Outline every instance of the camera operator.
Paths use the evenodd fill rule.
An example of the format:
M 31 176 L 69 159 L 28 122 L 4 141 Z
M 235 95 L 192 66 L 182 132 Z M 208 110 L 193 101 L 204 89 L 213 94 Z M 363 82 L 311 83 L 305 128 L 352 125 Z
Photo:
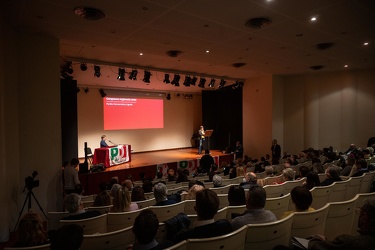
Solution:
M 73 158 L 70 163 L 70 165 L 65 167 L 63 177 L 64 175 L 64 190 L 66 194 L 70 194 L 75 192 L 75 188 L 77 184 L 81 184 L 80 183 L 78 176 L 78 172 L 77 169 L 76 169 L 79 164 L 79 160 L 77 158 Z

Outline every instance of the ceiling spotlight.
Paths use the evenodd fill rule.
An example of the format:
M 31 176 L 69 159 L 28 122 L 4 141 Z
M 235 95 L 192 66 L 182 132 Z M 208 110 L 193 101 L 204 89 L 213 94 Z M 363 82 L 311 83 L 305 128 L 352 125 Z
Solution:
M 130 74 L 129 79 L 133 80 L 137 80 L 137 77 L 136 79 L 138 71 L 135 69 L 134 68 Z
M 171 83 L 172 84 L 176 86 L 180 86 L 179 83 L 180 78 L 179 74 L 175 74 L 174 77 L 174 78 Z
M 190 84 L 194 86 L 195 86 L 197 81 L 197 77 L 195 76 L 193 76 L 192 80 L 191 78 L 191 83 Z
M 103 89 L 99 89 L 99 92 L 102 98 L 106 97 L 107 95 L 104 91 Z
M 244 82 L 236 81 L 234 85 L 231 87 L 234 89 L 242 88 L 244 86 Z
M 170 83 L 170 75 L 169 74 L 165 74 L 165 76 L 163 82 L 167 84 Z
M 87 70 L 87 66 L 86 63 L 81 63 L 80 67 L 81 71 L 86 71 Z
M 150 71 L 146 71 L 145 69 L 144 74 L 143 82 L 144 81 L 146 83 L 150 83 L 150 79 L 151 75 Z
M 219 88 L 221 88 L 225 86 L 226 82 L 224 79 L 221 79 L 219 86 Z
M 89 88 L 87 87 L 86 87 L 82 89 L 85 91 L 83 92 L 88 93 L 89 92 Z
M 77 93 L 79 93 L 80 92 L 80 88 L 78 86 L 76 92 Z
M 101 70 L 100 66 L 95 65 L 94 68 L 94 76 L 96 77 L 100 77 L 101 75 L 100 69 Z
M 201 77 L 199 83 L 198 87 L 203 88 L 205 87 L 206 79 L 203 77 Z
M 118 71 L 118 75 L 117 79 L 120 81 L 125 81 L 125 69 L 123 68 L 119 68 Z
M 68 74 L 72 74 L 73 72 L 72 63 L 73 62 L 69 61 L 67 62 L 65 68 L 66 66 L 66 71 Z
M 188 74 L 186 77 L 185 75 L 185 79 L 183 84 L 185 84 L 183 85 L 189 87 L 191 83 L 191 78 Z
M 171 100 L 171 95 L 168 93 L 166 96 L 167 101 L 168 100 Z
M 178 98 L 180 98 L 181 95 L 179 93 L 175 96 Z
M 212 78 L 208 86 L 208 87 L 213 88 L 215 85 L 215 80 L 216 79 Z

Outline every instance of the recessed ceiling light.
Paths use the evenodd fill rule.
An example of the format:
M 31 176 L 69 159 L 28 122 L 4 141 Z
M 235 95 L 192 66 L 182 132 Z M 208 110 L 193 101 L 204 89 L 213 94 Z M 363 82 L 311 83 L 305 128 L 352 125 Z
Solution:
M 143 54 L 141 51 L 140 53 L 141 57 Z
M 209 53 L 211 51 L 207 50 L 206 49 L 206 53 Z
M 317 17 L 315 16 L 310 19 L 312 21 L 316 21 L 317 19 Z
M 368 42 L 363 42 L 365 43 L 362 45 L 366 46 L 370 44 Z
M 344 65 L 345 68 L 348 68 L 348 65 Z

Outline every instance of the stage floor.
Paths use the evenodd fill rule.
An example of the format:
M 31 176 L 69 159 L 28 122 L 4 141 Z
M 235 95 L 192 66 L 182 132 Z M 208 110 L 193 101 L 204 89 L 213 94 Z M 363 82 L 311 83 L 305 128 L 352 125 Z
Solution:
M 185 160 L 199 159 L 203 156 L 197 154 L 198 148 L 187 148 L 183 149 L 178 149 L 157 151 L 140 153 L 131 153 L 131 161 L 123 164 L 116 165 L 106 169 L 105 171 L 112 171 L 126 169 L 130 169 L 147 166 L 154 165 L 171 162 L 177 162 Z M 210 150 L 211 156 L 221 156 L 228 155 L 218 150 Z

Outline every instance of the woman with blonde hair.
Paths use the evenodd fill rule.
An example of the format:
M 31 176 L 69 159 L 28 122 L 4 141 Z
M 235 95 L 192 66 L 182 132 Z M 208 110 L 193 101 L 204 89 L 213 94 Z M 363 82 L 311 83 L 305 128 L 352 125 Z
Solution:
M 137 204 L 135 202 L 131 202 L 130 192 L 129 192 L 128 188 L 124 187 L 121 188 L 116 191 L 113 202 L 113 207 L 111 208 L 111 212 L 125 212 L 137 210 L 139 209 Z
M 195 200 L 196 196 L 196 194 L 197 192 L 202 190 L 206 188 L 200 185 L 196 184 L 192 186 L 189 190 L 187 194 L 185 195 L 184 200 Z
M 21 219 L 17 231 L 17 241 L 13 247 L 28 247 L 41 245 L 46 244 L 49 242 L 47 233 L 43 225 L 43 221 L 42 220 L 37 213 L 33 212 L 27 212 Z

